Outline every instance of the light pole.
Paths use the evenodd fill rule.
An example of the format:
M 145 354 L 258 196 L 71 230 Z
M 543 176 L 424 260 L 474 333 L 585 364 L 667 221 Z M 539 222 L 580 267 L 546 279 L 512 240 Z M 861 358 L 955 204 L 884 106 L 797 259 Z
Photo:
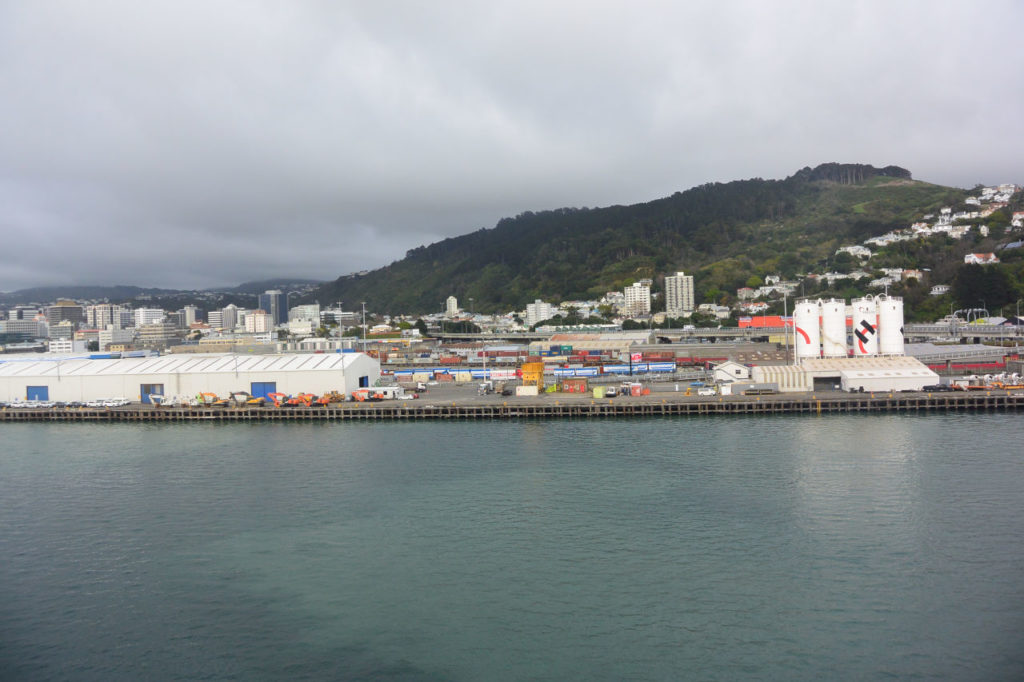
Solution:
M 786 320 L 788 316 L 788 299 L 786 293 L 784 293 L 784 313 L 782 323 L 783 321 L 784 333 L 784 343 L 785 361 L 788 365 L 789 360 L 788 341 L 789 332 L 788 334 L 789 325 Z
M 1014 348 L 1021 344 L 1017 343 L 1021 337 L 1021 301 L 1023 299 L 1017 298 L 1017 317 L 1014 318 Z
M 363 350 L 366 351 L 366 301 L 361 302 L 362 308 L 362 330 Z

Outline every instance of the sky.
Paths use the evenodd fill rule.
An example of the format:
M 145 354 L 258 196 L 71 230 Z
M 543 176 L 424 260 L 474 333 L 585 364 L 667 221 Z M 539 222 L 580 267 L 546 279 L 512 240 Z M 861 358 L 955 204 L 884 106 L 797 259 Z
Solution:
M 549 0 L 406 2 L 267 0 L 0 0 L 0 291 L 60 284 L 124 284 L 173 288 L 217 287 L 276 277 L 330 278 L 399 261 L 408 249 L 484 228 L 524 211 L 643 202 L 709 182 L 786 177 L 804 166 L 833 162 L 902 165 L 920 180 L 962 187 L 1024 181 L 1023 2 L 861 1 L 553 2 Z

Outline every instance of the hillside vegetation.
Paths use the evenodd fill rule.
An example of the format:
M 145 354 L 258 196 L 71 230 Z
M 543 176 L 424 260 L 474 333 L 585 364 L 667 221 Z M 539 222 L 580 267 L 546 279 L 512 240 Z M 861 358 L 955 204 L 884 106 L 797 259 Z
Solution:
M 707 184 L 642 204 L 596 208 L 570 208 L 526 213 L 499 221 L 495 227 L 410 250 L 404 259 L 361 276 L 345 276 L 322 286 L 309 297 L 324 301 L 364 301 L 375 311 L 391 313 L 420 313 L 440 310 L 446 297 L 455 294 L 464 305 L 472 296 L 477 312 L 516 309 L 537 298 L 552 301 L 595 298 L 644 277 L 656 280 L 679 269 L 695 275 L 698 300 L 716 300 L 745 284 L 750 277 L 777 273 L 789 278 L 826 262 L 840 245 L 853 244 L 907 225 L 923 214 L 963 203 L 966 191 L 912 180 L 909 171 L 893 166 L 880 169 L 864 165 L 828 164 L 803 169 L 783 180 L 754 179 Z

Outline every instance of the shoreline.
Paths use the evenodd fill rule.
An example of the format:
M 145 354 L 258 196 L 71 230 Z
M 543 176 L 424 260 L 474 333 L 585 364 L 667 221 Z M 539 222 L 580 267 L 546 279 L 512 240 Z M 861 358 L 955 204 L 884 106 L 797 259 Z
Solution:
M 345 403 L 339 406 L 299 408 L 195 407 L 158 407 L 142 405 L 106 408 L 50 408 L 34 409 L 6 408 L 0 411 L 0 423 L 45 422 L 94 423 L 157 422 L 172 423 L 210 421 L 225 423 L 303 421 L 388 421 L 528 419 L 624 418 L 662 416 L 727 415 L 897 413 L 929 413 L 975 411 L 1011 412 L 1024 410 L 1024 392 L 993 390 L 961 393 L 794 394 L 701 398 L 654 395 L 639 398 L 593 399 L 580 396 L 529 398 L 458 399 L 432 402 L 428 398 L 417 401 L 358 403 Z

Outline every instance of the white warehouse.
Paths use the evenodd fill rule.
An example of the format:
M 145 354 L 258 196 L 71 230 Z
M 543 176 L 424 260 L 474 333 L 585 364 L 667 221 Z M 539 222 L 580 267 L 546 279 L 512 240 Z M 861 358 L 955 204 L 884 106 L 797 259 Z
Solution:
M 149 394 L 193 396 L 204 391 L 226 397 L 232 392 L 244 391 L 260 397 L 275 392 L 294 394 L 305 392 L 320 394 L 335 390 L 348 394 L 361 387 L 373 386 L 380 378 L 380 363 L 363 353 L 325 353 L 320 354 L 246 355 L 231 354 L 166 356 L 122 359 L 48 358 L 37 356 L 0 361 L 0 401 L 12 402 L 18 400 L 84 401 L 122 397 L 134 401 L 149 402 Z

